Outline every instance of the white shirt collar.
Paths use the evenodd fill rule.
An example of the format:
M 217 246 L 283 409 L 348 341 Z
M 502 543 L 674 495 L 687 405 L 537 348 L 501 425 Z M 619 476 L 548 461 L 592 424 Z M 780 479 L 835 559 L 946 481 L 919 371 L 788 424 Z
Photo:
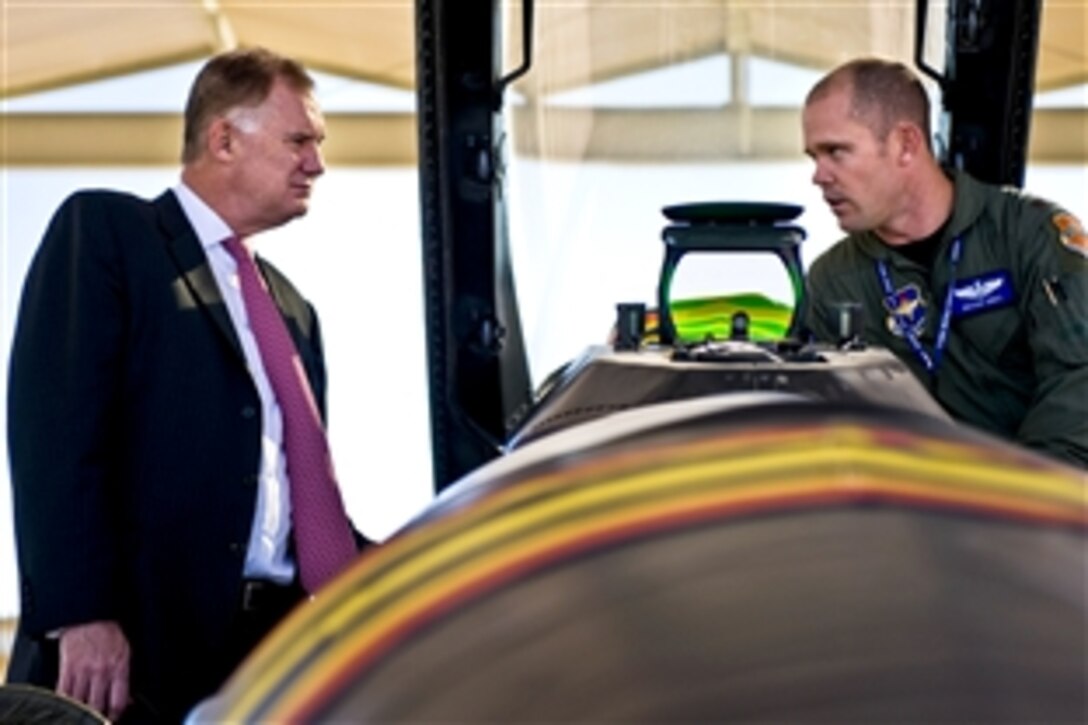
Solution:
M 234 234 L 230 228 L 216 212 L 188 186 L 180 180 L 173 190 L 183 211 L 196 233 L 198 238 L 205 249 L 218 244 Z

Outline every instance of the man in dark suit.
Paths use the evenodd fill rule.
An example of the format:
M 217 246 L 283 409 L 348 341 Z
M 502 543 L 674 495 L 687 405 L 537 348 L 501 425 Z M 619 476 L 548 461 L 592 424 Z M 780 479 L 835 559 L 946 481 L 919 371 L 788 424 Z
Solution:
M 301 587 L 291 492 L 303 472 L 286 452 L 286 414 L 239 286 L 240 265 L 223 244 L 230 237 L 243 239 L 306 214 L 313 182 L 324 170 L 320 147 L 325 131 L 306 70 L 291 60 L 261 49 L 229 52 L 211 59 L 196 78 L 186 109 L 181 183 L 152 202 L 110 191 L 79 191 L 64 202 L 51 222 L 27 275 L 12 349 L 9 392 L 9 435 L 21 592 L 21 618 L 8 679 L 52 688 L 123 722 L 178 722 L 197 701 L 214 691 L 260 638 L 289 610 L 312 594 Z M 258 259 L 262 278 L 289 332 L 323 422 L 325 371 L 317 315 L 282 273 Z M 320 527 L 347 531 L 352 556 L 365 542 L 351 528 L 341 508 Z

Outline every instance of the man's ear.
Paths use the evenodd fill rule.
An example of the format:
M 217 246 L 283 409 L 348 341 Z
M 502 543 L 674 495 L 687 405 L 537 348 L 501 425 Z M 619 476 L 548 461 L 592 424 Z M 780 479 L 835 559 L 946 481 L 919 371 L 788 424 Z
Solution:
M 232 154 L 235 129 L 225 117 L 218 117 L 213 120 L 209 126 L 206 138 L 207 150 L 212 157 L 221 160 L 227 160 Z
M 898 160 L 905 165 L 911 163 L 926 152 L 927 146 L 921 129 L 915 124 L 904 121 L 897 122 L 892 131 L 896 139 Z

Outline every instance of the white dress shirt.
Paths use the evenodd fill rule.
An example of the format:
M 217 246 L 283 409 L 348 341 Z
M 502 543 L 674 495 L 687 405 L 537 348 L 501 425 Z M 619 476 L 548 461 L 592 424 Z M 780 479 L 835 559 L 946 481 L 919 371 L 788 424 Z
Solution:
M 242 297 L 236 263 L 224 246 L 223 241 L 234 235 L 226 223 L 201 199 L 183 183 L 179 182 L 174 191 L 184 212 L 204 249 L 238 337 L 252 378 L 260 398 L 262 411 L 261 459 L 258 476 L 257 501 L 244 568 L 247 577 L 286 583 L 293 579 L 296 567 L 287 552 L 291 513 L 285 457 L 282 449 L 283 437 L 282 417 L 263 365 Z

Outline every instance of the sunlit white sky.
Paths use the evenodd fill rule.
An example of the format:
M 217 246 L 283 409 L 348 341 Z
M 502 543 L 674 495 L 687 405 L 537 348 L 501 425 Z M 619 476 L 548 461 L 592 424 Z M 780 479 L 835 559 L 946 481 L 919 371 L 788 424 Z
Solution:
M 348 507 L 362 531 L 382 539 L 426 505 L 431 497 L 417 180 L 414 168 L 332 168 L 319 183 L 310 216 L 266 235 L 257 248 L 281 267 L 313 301 L 321 314 L 330 372 L 330 436 Z M 796 161 L 677 166 L 575 164 L 517 161 L 511 165 L 513 254 L 532 369 L 536 381 L 583 349 L 604 339 L 618 301 L 653 301 L 661 255 L 662 207 L 680 202 L 710 200 L 783 201 L 806 207 L 799 221 L 810 237 L 803 247 L 807 263 L 839 235 L 809 180 L 810 168 L 800 156 Z M 23 274 L 51 214 L 67 194 L 84 187 L 112 187 L 151 197 L 177 182 L 177 168 L 4 168 L 0 177 L 0 358 L 5 372 L 0 389 L 6 399 L 7 358 Z M 0 102 L 2 112 L 181 112 L 188 87 L 200 64 L 192 63 L 129 77 Z M 729 59 L 717 56 L 555 97 L 553 103 L 615 107 L 653 102 L 665 106 L 717 106 L 728 101 Z M 411 111 L 415 102 L 412 93 L 317 74 L 319 101 L 326 112 L 370 110 Z M 757 105 L 797 105 L 816 74 L 757 59 L 750 68 L 751 101 Z M 1088 216 L 1088 169 L 1083 166 L 1029 167 L 1026 188 L 1063 204 L 1082 217 Z M 18 613 L 7 467 L 0 469 L 0 617 Z M 1085 86 L 1038 98 L 1038 105 L 1088 107 L 1088 90 Z M 785 277 L 772 268 L 759 281 L 771 295 L 784 297 Z M 6 463 L 6 406 L 0 410 L 0 450 Z

